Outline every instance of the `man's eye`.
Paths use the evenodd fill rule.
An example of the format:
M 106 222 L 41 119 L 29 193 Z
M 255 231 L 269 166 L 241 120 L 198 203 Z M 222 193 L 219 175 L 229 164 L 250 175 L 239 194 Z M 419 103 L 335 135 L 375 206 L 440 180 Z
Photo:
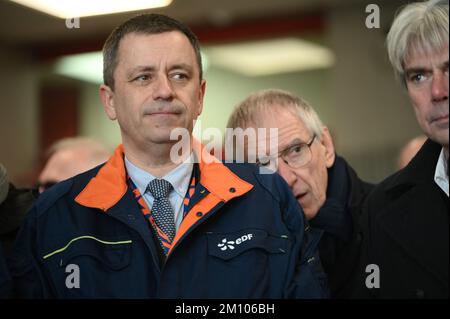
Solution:
M 171 79 L 172 78 L 176 80 L 183 80 L 188 79 L 188 75 L 184 73 L 175 73 L 171 75 Z
M 424 74 L 420 73 L 418 74 L 414 74 L 410 76 L 410 81 L 414 83 L 419 83 L 424 81 L 426 77 L 425 76 Z
M 303 148 L 302 145 L 296 145 L 292 147 L 288 150 L 287 154 L 292 156 L 292 155 L 296 156 L 294 155 L 299 155 L 302 151 Z
M 301 152 L 302 148 L 302 146 L 300 145 L 296 145 L 298 146 L 294 146 L 292 149 L 292 152 L 297 153 Z
M 135 78 L 134 81 L 142 82 L 147 81 L 150 79 L 150 76 L 145 74 L 144 75 L 140 75 Z

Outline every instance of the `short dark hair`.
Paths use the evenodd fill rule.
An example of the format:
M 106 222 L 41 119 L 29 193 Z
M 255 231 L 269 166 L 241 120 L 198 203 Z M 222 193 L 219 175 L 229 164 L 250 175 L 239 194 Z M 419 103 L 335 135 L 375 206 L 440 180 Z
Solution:
M 114 72 L 117 66 L 117 55 L 120 42 L 128 33 L 149 34 L 157 34 L 174 31 L 178 31 L 184 34 L 190 42 L 195 52 L 200 72 L 200 82 L 203 78 L 202 61 L 199 42 L 195 34 L 184 24 L 174 19 L 164 15 L 158 14 L 141 14 L 126 21 L 112 31 L 105 43 L 103 49 L 103 76 L 104 84 L 114 90 Z

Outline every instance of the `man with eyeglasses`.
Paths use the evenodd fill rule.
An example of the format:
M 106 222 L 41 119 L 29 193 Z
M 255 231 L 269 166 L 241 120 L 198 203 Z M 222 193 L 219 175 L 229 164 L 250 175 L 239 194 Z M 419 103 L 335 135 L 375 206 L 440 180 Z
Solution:
M 358 257 L 361 239 L 355 226 L 359 217 L 360 205 L 373 186 L 360 180 L 352 168 L 340 157 L 336 155 L 331 135 L 327 127 L 323 125 L 313 108 L 306 101 L 288 92 L 272 89 L 257 92 L 252 94 L 236 107 L 228 122 L 227 128 L 257 128 L 278 128 L 278 153 L 261 156 L 256 159 L 257 164 L 276 171 L 285 179 L 303 210 L 312 227 L 310 230 L 319 242 L 319 250 L 324 269 L 328 276 L 332 297 L 341 298 L 348 296 L 350 292 L 349 281 Z M 273 143 L 272 136 L 265 137 L 256 135 L 260 139 L 266 139 L 267 147 Z M 244 149 L 248 152 L 252 152 L 245 141 Z M 257 140 L 256 146 L 262 142 Z

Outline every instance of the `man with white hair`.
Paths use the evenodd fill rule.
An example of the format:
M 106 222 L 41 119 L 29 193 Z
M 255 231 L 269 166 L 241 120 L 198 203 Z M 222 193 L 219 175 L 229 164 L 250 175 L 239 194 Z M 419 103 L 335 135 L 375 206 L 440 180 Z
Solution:
M 449 111 L 448 89 L 449 81 L 448 20 L 449 2 L 440 0 L 408 4 L 396 17 L 387 37 L 387 45 L 389 57 L 395 72 L 406 88 L 419 124 L 428 139 L 409 165 L 384 181 L 373 191 L 368 199 L 365 214 L 365 250 L 367 254 L 363 259 L 361 273 L 366 279 L 361 278 L 360 283 L 373 297 L 386 298 L 449 298 L 449 186 L 448 179 L 449 129 L 448 117 Z M 370 274 L 365 273 L 367 265 L 372 265 L 371 269 L 377 269 Z
M 330 285 L 331 297 L 336 298 L 348 297 L 351 289 L 349 283 L 357 264 L 361 241 L 357 228 L 361 204 L 373 186 L 362 181 L 344 159 L 336 155 L 332 138 L 328 129 L 322 122 L 312 107 L 305 101 L 289 92 L 276 89 L 269 89 L 253 93 L 237 106 L 229 118 L 227 127 L 234 129 L 257 129 L 257 144 L 266 143 L 266 149 L 272 146 L 273 140 L 270 134 L 266 136 L 260 128 L 278 128 L 278 149 L 264 153 L 258 148 L 256 161 L 258 165 L 278 172 L 286 181 L 304 212 L 312 227 L 307 230 L 313 234 L 318 244 L 320 257 Z M 243 145 L 248 155 L 247 161 L 254 155 L 249 142 Z

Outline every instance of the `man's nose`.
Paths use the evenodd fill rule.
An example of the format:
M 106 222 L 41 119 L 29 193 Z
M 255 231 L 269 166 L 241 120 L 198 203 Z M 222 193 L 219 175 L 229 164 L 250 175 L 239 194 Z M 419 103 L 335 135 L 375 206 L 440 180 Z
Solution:
M 440 102 L 446 100 L 448 100 L 448 92 L 449 80 L 448 75 L 443 72 L 436 72 L 433 76 L 431 92 L 432 94 L 432 98 L 434 102 Z
M 297 176 L 294 171 L 283 159 L 279 158 L 278 161 L 278 173 L 281 175 L 292 189 L 297 180 Z
M 166 75 L 159 75 L 155 81 L 153 88 L 153 99 L 156 100 L 169 100 L 173 98 L 174 91 L 173 90 L 172 84 L 169 79 Z

